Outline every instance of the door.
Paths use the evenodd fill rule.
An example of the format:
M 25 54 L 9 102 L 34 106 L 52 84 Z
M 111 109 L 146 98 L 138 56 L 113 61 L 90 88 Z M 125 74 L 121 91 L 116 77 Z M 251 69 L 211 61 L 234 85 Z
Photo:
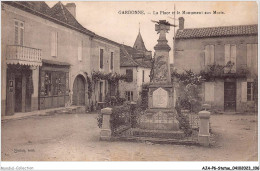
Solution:
M 77 76 L 75 79 L 73 86 L 73 105 L 85 105 L 85 90 L 84 77 L 82 76 Z
M 19 75 L 15 77 L 15 100 L 14 98 L 15 104 L 15 112 L 22 112 L 22 76 L 20 75 L 19 77 Z
M 224 85 L 224 110 L 227 111 L 235 111 L 236 109 L 236 83 L 234 82 L 225 82 Z

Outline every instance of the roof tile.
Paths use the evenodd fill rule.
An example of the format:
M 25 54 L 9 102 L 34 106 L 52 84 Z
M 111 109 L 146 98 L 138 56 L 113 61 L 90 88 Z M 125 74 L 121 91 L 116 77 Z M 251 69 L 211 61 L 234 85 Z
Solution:
M 230 26 L 215 27 L 199 28 L 193 28 L 189 29 L 177 30 L 176 37 L 176 39 L 180 39 L 199 38 L 213 37 L 232 36 L 253 35 L 257 35 L 258 33 L 258 25 L 256 24 L 254 25 L 248 25 Z

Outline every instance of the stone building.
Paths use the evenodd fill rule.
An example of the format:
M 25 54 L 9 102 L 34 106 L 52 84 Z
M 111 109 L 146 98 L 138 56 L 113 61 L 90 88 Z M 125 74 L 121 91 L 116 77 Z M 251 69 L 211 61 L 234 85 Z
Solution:
M 152 57 L 152 52 L 147 50 L 144 43 L 144 42 L 139 29 L 139 32 L 134 44 L 134 46 L 132 47 L 125 45 L 121 45 L 120 50 L 120 68 L 121 74 L 126 74 L 127 78 L 126 82 L 121 81 L 119 86 L 120 92 L 120 96 L 125 98 L 128 101 L 136 101 L 139 99 L 141 91 L 142 91 L 142 85 L 150 82 L 151 61 Z
M 227 26 L 219 27 L 197 28 L 184 28 L 184 19 L 182 16 L 179 20 L 179 29 L 177 30 L 175 42 L 174 67 L 179 73 L 190 69 L 197 73 L 205 69 L 209 66 L 229 66 L 226 64 L 231 64 L 229 69 L 225 67 L 221 76 L 212 78 L 212 79 L 205 82 L 202 86 L 202 98 L 205 103 L 210 103 L 214 109 L 225 111 L 255 111 L 257 107 L 257 85 L 256 87 L 258 72 L 257 73 L 258 64 L 257 66 L 258 46 L 258 25 L 249 25 Z
M 103 101 L 106 92 L 110 87 L 106 81 L 101 81 L 96 85 L 94 94 L 91 99 L 88 99 L 88 84 L 87 77 L 91 77 L 91 71 L 114 72 L 120 73 L 120 44 L 98 35 L 82 26 L 76 19 L 76 6 L 73 2 L 63 5 L 60 1 L 51 8 L 44 2 L 37 1 L 33 2 L 6 1 L 1 3 L 2 7 L 2 38 L 1 81 L 2 92 L 1 101 L 2 107 L 1 111 L 2 115 L 11 115 L 17 112 L 26 112 L 45 109 L 61 107 L 69 105 L 89 106 L 90 102 L 94 101 L 95 105 L 98 101 Z M 96 96 L 101 98 L 94 98 Z

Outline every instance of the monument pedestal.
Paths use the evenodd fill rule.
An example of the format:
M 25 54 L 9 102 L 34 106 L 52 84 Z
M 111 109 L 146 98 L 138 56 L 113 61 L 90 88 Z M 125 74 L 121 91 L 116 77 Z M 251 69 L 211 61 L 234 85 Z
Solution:
M 141 116 L 139 120 L 139 124 L 141 129 L 160 130 L 171 130 L 178 131 L 179 129 L 179 122 L 176 117 L 177 114 L 174 107 L 173 96 L 173 86 L 170 84 L 151 84 L 149 87 L 148 107 L 150 107 L 145 111 L 144 115 Z

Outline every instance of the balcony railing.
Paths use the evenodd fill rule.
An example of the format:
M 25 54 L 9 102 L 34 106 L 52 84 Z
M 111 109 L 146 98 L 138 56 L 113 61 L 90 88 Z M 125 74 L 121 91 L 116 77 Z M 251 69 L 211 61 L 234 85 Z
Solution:
M 17 64 L 35 66 L 41 66 L 42 64 L 42 53 L 41 49 L 39 49 L 28 47 L 17 45 L 9 45 L 7 48 L 7 64 Z

